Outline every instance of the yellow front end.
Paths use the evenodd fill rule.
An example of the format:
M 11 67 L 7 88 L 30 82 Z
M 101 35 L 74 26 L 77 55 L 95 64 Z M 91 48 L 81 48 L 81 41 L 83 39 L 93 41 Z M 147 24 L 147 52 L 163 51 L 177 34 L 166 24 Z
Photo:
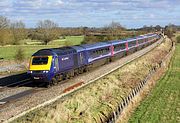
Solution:
M 32 56 L 30 61 L 29 68 L 30 71 L 38 71 L 43 70 L 41 71 L 45 70 L 49 71 L 51 67 L 52 60 L 52 56 Z M 47 64 L 46 62 L 42 63 L 44 62 L 38 64 L 34 64 L 33 61 L 34 59 L 38 59 L 36 58 L 47 58 Z

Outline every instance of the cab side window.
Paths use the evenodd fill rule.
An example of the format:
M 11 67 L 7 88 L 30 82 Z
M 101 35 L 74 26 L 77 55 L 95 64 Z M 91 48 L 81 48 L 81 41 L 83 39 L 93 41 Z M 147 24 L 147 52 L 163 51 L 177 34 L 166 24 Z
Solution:
M 59 67 L 58 58 L 55 58 L 55 63 L 56 71 L 59 71 Z

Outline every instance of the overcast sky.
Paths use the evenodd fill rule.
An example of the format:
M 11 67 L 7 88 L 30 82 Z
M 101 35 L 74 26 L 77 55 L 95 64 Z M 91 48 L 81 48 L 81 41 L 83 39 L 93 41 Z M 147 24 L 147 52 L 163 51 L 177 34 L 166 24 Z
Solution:
M 15 20 L 21 20 L 25 23 L 27 27 L 35 27 L 37 22 L 40 20 L 49 19 L 54 21 L 60 25 L 58 26 L 65 27 L 74 27 L 81 26 L 98 27 L 102 27 L 113 21 L 120 22 L 124 26 L 128 28 L 132 28 L 141 27 L 144 25 L 154 25 L 158 24 L 162 26 L 166 25 L 170 23 L 180 25 L 180 0 L 0 0 L 0 15 L 6 16 L 10 19 Z

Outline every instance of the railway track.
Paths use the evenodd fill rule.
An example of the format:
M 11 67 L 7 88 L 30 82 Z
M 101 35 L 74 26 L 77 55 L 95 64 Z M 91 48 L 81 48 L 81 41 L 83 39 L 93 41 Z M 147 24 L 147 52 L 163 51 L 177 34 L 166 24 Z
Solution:
M 22 73 L 14 75 L 13 75 L 2 78 L 0 78 L 0 87 L 12 87 L 17 85 L 21 83 L 23 83 L 30 80 L 30 76 L 28 75 L 26 74 L 28 73 Z
M 163 39 L 160 39 L 159 41 L 144 49 L 137 52 L 133 55 L 131 55 L 121 59 L 122 62 L 113 66 L 115 67 L 109 71 L 106 71 L 104 74 L 100 75 L 96 75 L 96 77 L 92 79 L 88 79 L 85 75 L 89 73 L 86 73 L 82 75 L 86 77 L 83 79 L 87 81 L 77 81 L 77 79 L 74 79 L 76 82 L 73 83 L 77 84 L 81 82 L 82 83 L 77 86 L 73 87 L 73 86 L 72 82 L 71 85 L 67 86 L 67 88 L 62 89 L 62 91 L 60 95 L 55 97 L 56 98 L 51 99 L 48 101 L 46 101 L 35 107 L 30 109 L 31 110 L 24 109 L 23 113 L 20 112 L 16 115 L 17 116 L 12 118 L 8 121 L 11 121 L 17 117 L 19 117 L 28 112 L 37 108 L 44 106 L 57 100 L 65 96 L 69 95 L 78 90 L 86 86 L 103 77 L 109 74 L 126 64 L 138 58 L 139 57 L 143 56 L 145 54 L 150 51 L 163 41 Z M 16 100 L 17 100 L 17 97 L 19 97 L 18 100 L 19 99 L 28 95 L 31 95 L 40 91 L 45 90 L 43 89 L 38 89 L 37 87 L 23 92 L 19 94 L 13 95 L 13 97 L 8 97 L 2 100 L 5 100 L 10 103 Z M 26 80 L 25 82 L 25 78 L 24 81 L 17 83 L 12 83 L 12 85 L 9 86 L 15 86 L 17 84 L 17 86 L 25 86 L 27 82 L 27 85 L 31 83 L 30 81 Z M 70 80 L 66 80 L 62 82 L 57 86 L 63 85 Z M 2 107 L 7 104 L 9 103 L 4 103 L 4 105 Z M 6 110 L 1 109 L 2 112 Z M 1 81 L 0 79 L 0 83 L 1 85 Z M 65 91 L 65 89 L 67 90 L 69 91 Z M 26 78 L 28 76 L 24 77 Z M 9 101 L 6 100 L 9 99 Z M 47 90 L 49 89 L 44 89 Z M 64 94 L 63 92 L 64 90 Z M 8 117 L 7 119 L 9 119 Z M 68 88 L 70 89 L 67 89 Z
M 40 90 L 41 89 L 34 88 L 32 87 L 36 87 L 35 86 L 32 81 L 31 82 L 29 75 L 28 77 L 27 73 L 22 73 L 20 74 L 14 75 L 6 77 L 0 79 L 0 94 L 5 93 L 8 91 L 13 91 L 13 93 L 10 93 L 5 96 L 0 98 L 0 108 L 1 108 L 6 104 L 10 103 L 21 98 L 34 93 Z M 24 90 L 24 89 L 21 91 L 16 91 L 18 92 L 14 91 L 21 88 L 19 87 L 26 87 L 28 88 Z
M 39 88 L 28 87 L 28 88 L 24 90 L 24 89 L 21 91 L 16 91 L 16 90 L 21 88 L 19 87 L 26 86 L 29 84 L 32 84 L 32 81 L 27 80 L 23 80 L 25 81 L 22 81 L 10 84 L 5 87 L 0 88 L 0 92 L 3 93 L 4 93 L 8 91 L 14 91 L 11 93 L 7 94 L 4 98 L 0 98 L 0 108 L 6 104 L 10 103 L 19 99 L 26 96 L 34 93 L 40 90 Z
M 3 106 L 9 103 L 13 103 L 12 102 L 20 99 L 31 94 L 38 93 L 36 92 L 42 91 L 48 89 L 43 87 L 46 85 L 43 83 L 39 83 L 41 84 L 36 83 L 36 84 L 31 81 L 29 77 L 28 79 L 27 79 L 20 81 L 14 82 L 9 84 L 4 87 L 2 87 L 0 88 L 0 92 L 6 91 L 8 89 L 16 89 L 22 87 L 29 87 L 28 89 L 21 92 L 16 93 L 9 96 L 5 97 L 1 99 L 0 100 L 0 108 L 5 107 Z M 61 82 L 61 84 L 65 83 L 69 80 L 65 80 Z M 1 109 L 0 112 L 2 111 Z

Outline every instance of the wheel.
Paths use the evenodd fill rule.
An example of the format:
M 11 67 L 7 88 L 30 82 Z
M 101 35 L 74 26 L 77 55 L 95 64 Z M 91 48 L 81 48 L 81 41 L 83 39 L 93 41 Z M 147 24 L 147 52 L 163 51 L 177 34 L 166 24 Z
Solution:
M 83 73 L 83 69 L 81 68 L 79 68 L 79 74 L 82 74 Z
M 52 78 L 51 83 L 52 85 L 56 85 L 57 83 L 58 82 L 56 78 Z
M 63 79 L 63 75 L 62 74 L 57 77 L 57 82 L 64 80 Z
M 46 85 L 45 84 L 46 88 L 50 88 L 51 86 L 50 82 L 45 83 Z
M 82 72 L 87 72 L 88 70 L 88 68 L 86 67 L 84 67 L 84 71 Z

